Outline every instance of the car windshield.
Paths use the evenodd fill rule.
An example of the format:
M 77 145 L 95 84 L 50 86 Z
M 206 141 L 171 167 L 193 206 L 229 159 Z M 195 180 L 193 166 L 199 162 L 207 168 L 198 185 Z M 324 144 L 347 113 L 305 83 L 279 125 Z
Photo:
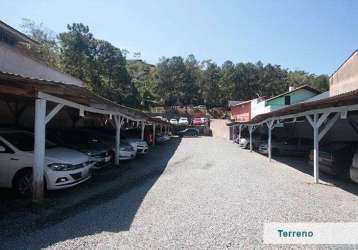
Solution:
M 10 143 L 17 148 L 22 151 L 33 151 L 34 149 L 34 135 L 30 133 L 22 132 L 16 132 L 12 133 L 4 133 L 0 135 L 4 138 Z M 54 142 L 46 141 L 46 148 L 51 148 L 56 147 L 56 144 L 52 143 Z
M 65 144 L 76 146 L 81 150 L 86 150 L 98 148 L 100 149 L 105 147 L 101 141 L 95 136 L 91 134 L 86 133 L 79 131 L 75 131 L 77 132 L 67 132 L 61 133 L 58 135 L 64 143 Z

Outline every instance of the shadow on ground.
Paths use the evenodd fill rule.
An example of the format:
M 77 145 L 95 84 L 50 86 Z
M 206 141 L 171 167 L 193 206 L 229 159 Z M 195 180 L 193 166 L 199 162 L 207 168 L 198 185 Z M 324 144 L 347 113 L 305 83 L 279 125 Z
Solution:
M 146 195 L 164 171 L 179 145 L 181 138 L 173 138 L 172 140 L 153 148 L 149 154 L 141 156 L 132 161 L 122 164 L 120 168 L 110 168 L 95 174 L 94 178 L 88 182 L 71 189 L 49 193 L 43 206 L 36 207 L 32 206 L 23 201 L 15 199 L 10 193 L 0 192 L 0 202 L 9 204 L 8 206 L 0 205 L 0 211 L 3 216 L 0 220 L 0 239 L 2 246 L 8 249 L 21 247 L 30 248 L 44 248 L 57 242 L 102 232 L 116 232 L 129 230 L 134 218 Z M 39 236 L 45 231 L 46 235 Z M 11 210 L 5 211 L 6 208 Z
M 312 184 L 313 182 L 313 166 L 312 166 L 308 163 L 307 156 L 306 158 L 294 157 L 273 157 L 274 160 L 278 162 L 282 163 L 299 171 L 308 175 L 312 176 Z M 319 176 L 323 183 L 327 183 L 329 185 L 335 186 L 342 189 L 355 195 L 358 195 L 358 184 L 356 184 L 346 179 L 339 178 L 339 177 L 320 172 Z

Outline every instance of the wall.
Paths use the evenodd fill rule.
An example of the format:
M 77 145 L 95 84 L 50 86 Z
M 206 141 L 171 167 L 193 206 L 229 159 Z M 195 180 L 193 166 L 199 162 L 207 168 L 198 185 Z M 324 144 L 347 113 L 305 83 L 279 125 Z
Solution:
M 24 54 L 21 50 L 14 46 L 11 46 L 5 43 L 0 41 L 0 71 L 22 75 L 23 76 L 61 82 L 75 85 L 83 87 L 84 83 L 80 80 L 67 74 L 60 72 L 49 67 L 43 63 L 28 56 Z
M 226 125 L 226 124 L 230 122 L 230 121 L 223 119 L 211 119 L 210 122 L 210 128 L 212 131 L 213 137 L 221 138 L 230 140 L 229 139 L 230 137 L 230 127 Z
M 289 105 L 285 105 L 285 96 L 291 96 L 291 105 L 294 104 L 304 101 L 316 95 L 316 94 L 312 92 L 305 89 L 300 89 L 298 90 L 279 97 L 266 102 L 267 107 L 268 106 L 271 106 L 271 111 L 276 110 L 287 106 Z
M 354 90 L 358 89 L 358 51 L 357 51 L 349 58 L 348 58 L 346 62 L 331 76 L 330 81 L 330 96 L 333 96 L 348 92 Z
M 231 107 L 231 120 L 233 120 L 243 122 L 249 121 L 251 118 L 251 101 Z
M 262 114 L 267 113 L 271 111 L 271 107 L 265 105 L 265 101 L 264 100 L 260 98 L 257 98 L 251 101 L 251 119 L 260 114 Z

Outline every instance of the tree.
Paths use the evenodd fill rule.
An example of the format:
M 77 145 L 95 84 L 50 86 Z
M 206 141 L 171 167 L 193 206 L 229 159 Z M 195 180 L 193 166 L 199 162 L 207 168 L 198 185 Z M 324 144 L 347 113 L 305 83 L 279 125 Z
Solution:
M 203 69 L 202 76 L 200 85 L 201 89 L 201 94 L 205 105 L 212 107 L 219 105 L 224 101 L 219 98 L 223 95 L 221 95 L 220 82 L 220 68 L 215 63 L 210 60 L 207 60 L 202 62 L 202 67 Z
M 182 105 L 185 98 L 185 94 L 184 89 L 185 84 L 186 70 L 183 58 L 179 57 L 165 58 L 163 56 L 157 66 L 157 86 L 156 93 L 161 97 L 163 102 L 167 105 Z
M 85 78 L 89 75 L 88 71 L 91 69 L 87 67 L 92 63 L 88 61 L 94 59 L 91 56 L 91 46 L 93 46 L 93 35 L 89 31 L 89 27 L 84 25 L 81 23 L 74 23 L 71 25 L 67 25 L 68 32 L 59 33 L 59 39 L 61 47 L 62 61 L 64 67 L 64 71 L 87 82 L 90 79 Z
M 29 45 L 28 47 L 35 56 L 49 65 L 79 78 L 85 82 L 90 90 L 97 94 L 122 104 L 135 107 L 141 106 L 147 108 L 152 105 L 176 105 L 205 104 L 210 107 L 219 106 L 226 106 L 229 100 L 247 100 L 262 96 L 270 97 L 287 91 L 289 86 L 297 87 L 305 84 L 325 92 L 329 87 L 329 80 L 327 75 L 320 75 L 310 74 L 304 71 L 291 71 L 278 65 L 264 64 L 260 61 L 256 63 L 239 63 L 235 64 L 231 61 L 226 61 L 220 66 L 211 60 L 197 61 L 194 55 L 188 55 L 185 60 L 179 56 L 168 58 L 162 57 L 156 66 L 137 59 L 131 60 L 125 60 L 130 51 L 115 47 L 108 41 L 96 39 L 90 31 L 88 26 L 78 23 L 67 25 L 67 31 L 61 33 L 57 36 L 41 24 L 37 25 L 32 20 L 24 19 L 22 29 L 33 39 L 39 42 L 39 45 Z M 141 58 L 140 52 L 135 52 L 132 57 Z
M 200 104 L 199 90 L 200 68 L 199 63 L 196 59 L 194 55 L 192 55 L 192 54 L 188 56 L 184 62 L 185 68 L 185 74 L 183 83 L 182 83 L 180 91 L 182 94 L 181 102 L 186 105 L 193 104 Z
M 29 19 L 23 19 L 21 27 L 22 31 L 40 44 L 35 45 L 33 44 L 26 44 L 28 49 L 32 52 L 30 53 L 49 66 L 60 70 L 62 69 L 62 65 L 60 61 L 60 52 L 59 47 L 57 43 L 55 34 L 52 31 L 40 24 L 39 25 Z
M 139 103 L 137 90 L 132 83 L 126 67 L 126 60 L 121 50 L 107 41 L 95 39 L 89 31 L 88 25 L 76 24 L 67 25 L 68 31 L 60 34 L 59 38 L 61 46 L 62 58 L 63 65 L 66 72 L 79 78 L 86 82 L 89 88 L 96 93 L 116 102 L 125 104 L 131 106 L 137 106 Z

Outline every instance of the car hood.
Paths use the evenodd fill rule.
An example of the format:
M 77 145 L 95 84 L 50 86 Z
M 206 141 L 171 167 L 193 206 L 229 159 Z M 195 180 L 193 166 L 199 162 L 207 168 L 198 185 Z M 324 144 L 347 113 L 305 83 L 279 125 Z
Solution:
M 131 145 L 135 143 L 136 145 L 140 145 L 143 146 L 147 145 L 146 141 L 144 141 L 140 139 L 132 138 L 128 138 L 127 140 Z
M 46 154 L 45 156 L 48 163 L 60 163 L 75 164 L 79 164 L 85 162 L 89 160 L 88 156 L 80 152 L 71 149 L 60 147 L 55 147 L 57 148 L 46 149 Z

